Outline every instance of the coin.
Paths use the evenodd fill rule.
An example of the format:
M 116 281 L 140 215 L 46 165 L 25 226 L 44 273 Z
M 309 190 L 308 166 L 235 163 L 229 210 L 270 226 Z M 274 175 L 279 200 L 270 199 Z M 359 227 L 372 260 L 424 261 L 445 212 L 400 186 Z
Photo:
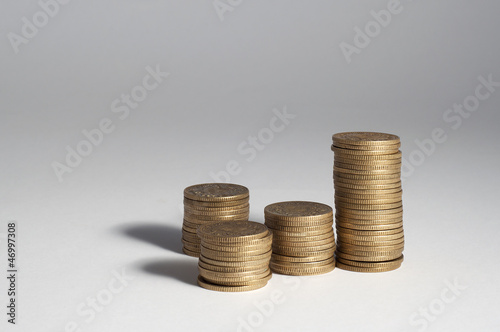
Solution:
M 186 249 L 185 247 L 181 249 L 183 250 L 182 251 L 187 255 L 194 257 L 199 257 L 200 253 L 201 252 L 194 251 L 190 251 L 192 250 Z
M 271 259 L 272 264 L 275 265 L 286 268 L 306 268 L 323 266 L 336 263 L 335 262 L 335 258 L 336 257 L 332 256 L 330 258 L 323 260 L 316 261 L 312 262 L 297 262 L 283 261 L 275 260 Z
M 268 255 L 264 255 L 264 257 L 256 260 L 245 260 L 233 261 L 221 260 L 221 258 L 217 259 L 213 259 L 206 257 L 202 255 L 198 255 L 200 256 L 200 261 L 202 261 L 206 263 L 214 266 L 229 267 L 239 267 L 258 266 L 268 264 L 270 259 L 269 259 Z
M 308 236 L 301 235 L 297 236 L 293 234 L 295 233 L 285 232 L 286 235 L 279 236 L 278 234 L 282 234 L 280 233 L 276 233 L 277 231 L 273 232 L 273 236 L 276 242 L 286 241 L 297 242 L 304 242 L 319 241 L 327 239 L 333 236 L 334 236 L 333 228 L 329 231 L 320 235 Z
M 275 273 L 287 275 L 305 276 L 306 275 L 315 275 L 327 273 L 333 271 L 335 267 L 334 263 L 322 266 L 317 267 L 303 268 L 290 268 L 275 264 L 272 261 L 270 264 L 271 270 Z
M 328 219 L 333 216 L 333 211 L 331 207 L 327 205 L 315 202 L 301 201 L 286 201 L 288 202 L 283 202 L 271 204 L 265 207 L 264 213 L 267 221 L 269 219 L 292 222 L 304 222 L 323 221 Z
M 335 254 L 338 261 L 339 258 L 343 258 L 347 260 L 361 261 L 368 262 L 381 262 L 390 260 L 395 259 L 401 256 L 402 252 L 403 251 L 400 251 L 392 255 L 388 255 L 368 256 L 362 256 L 347 254 L 337 250 Z
M 333 223 L 333 217 L 328 223 L 322 224 L 318 226 L 285 226 L 274 224 L 275 223 L 270 224 L 266 222 L 266 226 L 267 226 L 275 232 L 276 230 L 288 232 L 305 232 L 309 234 L 310 235 L 314 235 L 321 234 L 328 231 L 328 230 L 332 229 Z
M 206 183 L 187 187 L 184 191 L 184 197 L 193 200 L 214 202 L 243 199 L 249 196 L 248 188 L 240 185 L 225 183 Z
M 203 201 L 193 200 L 186 198 L 184 198 L 184 205 L 190 207 L 195 207 L 199 209 L 204 208 L 209 208 L 222 209 L 231 208 L 235 206 L 240 206 L 245 205 L 249 203 L 249 197 L 246 197 L 246 198 L 234 200 L 222 201 L 217 202 L 209 201 Z
M 268 235 L 269 231 L 265 225 L 260 223 L 249 221 L 233 221 L 231 222 L 221 222 L 200 226 L 198 229 L 198 235 L 202 240 L 213 241 L 220 243 L 241 243 L 262 238 Z
M 347 228 L 355 230 L 368 230 L 372 231 L 379 230 L 390 230 L 399 228 L 403 226 L 403 222 L 402 221 L 398 223 L 374 225 L 370 224 L 356 224 L 340 222 L 337 222 L 337 226 L 338 225 L 344 228 Z
M 236 210 L 237 209 L 225 210 L 213 210 L 215 211 L 207 210 L 200 210 L 192 209 L 185 207 L 184 209 L 184 213 L 193 216 L 211 216 L 215 217 L 220 216 L 229 216 L 245 214 L 248 215 L 249 211 L 249 205 L 248 205 L 244 207 L 244 208 Z
M 264 247 L 258 250 L 242 252 L 223 252 L 209 249 L 203 246 L 203 242 L 200 248 L 202 253 L 204 257 L 210 258 L 218 260 L 235 261 L 254 260 L 258 260 L 271 255 L 271 252 L 268 247 Z
M 392 230 L 380 231 L 364 231 L 354 230 L 342 227 L 338 225 L 336 227 L 337 231 L 347 235 L 348 234 L 363 236 L 384 236 L 398 234 L 403 233 L 403 228 L 401 227 Z
M 208 264 L 201 260 L 199 260 L 198 265 L 208 270 L 220 272 L 226 272 L 231 273 L 238 272 L 259 271 L 266 269 L 269 265 L 268 262 L 264 264 L 258 265 L 253 265 L 234 267 L 221 266 Z
M 376 132 L 343 132 L 341 133 L 337 133 L 332 136 L 333 142 L 356 145 L 391 145 L 400 143 L 400 138 L 396 135 L 384 133 Z
M 198 280 L 198 285 L 206 289 L 215 291 L 226 292 L 241 292 L 255 290 L 264 287 L 267 283 L 270 278 L 271 278 L 272 274 L 270 272 L 269 276 L 253 283 L 247 285 L 241 286 L 228 286 L 213 284 L 209 282 L 199 275 Z
M 376 268 L 372 267 L 371 268 L 359 267 L 349 265 L 341 263 L 337 261 L 335 266 L 341 269 L 356 272 L 365 272 L 370 273 L 381 272 L 385 272 L 394 270 L 400 267 L 400 265 Z

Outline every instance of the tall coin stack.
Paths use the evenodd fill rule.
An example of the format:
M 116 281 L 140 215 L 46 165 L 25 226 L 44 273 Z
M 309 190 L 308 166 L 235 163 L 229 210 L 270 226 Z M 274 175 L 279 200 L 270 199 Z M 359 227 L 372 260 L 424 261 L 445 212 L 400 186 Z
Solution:
M 333 209 L 327 205 L 313 202 L 299 201 L 290 201 L 268 205 L 265 209 L 265 224 L 273 231 L 273 252 L 270 265 L 273 272 L 289 275 L 313 275 L 326 273 L 332 271 L 335 267 L 335 239 L 333 229 Z
M 184 217 L 182 231 L 183 252 L 189 256 L 199 257 L 200 253 L 200 240 L 197 234 L 197 228 L 202 225 L 223 221 L 244 221 L 248 220 L 249 214 L 249 190 L 245 187 L 240 185 L 223 183 L 210 183 L 206 184 L 201 184 L 188 187 L 184 190 Z
M 334 167 L 334 176 L 337 242 L 336 258 L 338 267 L 346 270 L 362 272 L 381 272 L 397 269 L 403 261 L 404 236 L 403 227 L 402 189 L 400 180 L 402 155 L 399 149 L 401 144 L 398 136 L 389 134 L 370 132 L 348 132 L 333 135 Z
M 257 289 L 265 286 L 272 275 L 269 266 L 271 254 L 272 234 L 264 224 L 248 221 L 233 221 L 231 222 L 221 222 L 200 226 L 197 231 L 201 241 L 201 253 L 198 266 L 199 270 L 198 283 L 201 287 L 211 290 L 227 292 L 239 292 Z

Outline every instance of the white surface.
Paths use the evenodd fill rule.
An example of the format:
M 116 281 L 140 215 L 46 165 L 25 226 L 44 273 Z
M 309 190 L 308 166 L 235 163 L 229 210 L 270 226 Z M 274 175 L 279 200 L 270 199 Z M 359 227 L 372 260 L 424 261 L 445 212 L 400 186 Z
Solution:
M 499 184 L 500 91 L 495 91 L 455 130 L 442 118 L 446 110 L 475 92 L 479 75 L 500 81 L 498 1 L 424 1 L 402 2 L 404 10 L 348 65 L 339 48 L 341 41 L 352 42 L 355 28 L 371 20 L 370 11 L 387 8 L 387 1 L 359 1 L 354 4 L 337 4 L 327 1 L 244 1 L 220 21 L 211 2 L 73 1 L 61 8 L 43 29 L 15 54 L 7 38 L 0 39 L 0 182 L 0 234 L 11 219 L 19 222 L 19 325 L 10 327 L 1 311 L 1 331 L 62 331 L 74 321 L 82 331 L 236 331 L 243 320 L 254 319 L 254 331 L 423 331 L 409 322 L 413 314 L 431 306 L 443 311 L 427 324 L 426 331 L 494 331 L 499 329 Z M 210 292 L 195 285 L 197 260 L 180 254 L 182 189 L 191 184 L 213 181 L 209 173 L 223 170 L 231 159 L 238 162 L 242 171 L 230 181 L 248 186 L 251 192 L 251 220 L 262 221 L 264 205 L 293 198 L 333 204 L 331 133 L 366 129 L 400 134 L 406 160 L 418 147 L 414 141 L 430 138 L 433 128 L 443 128 L 448 138 L 407 177 L 404 185 L 405 263 L 398 271 L 380 274 L 362 274 L 336 270 L 324 276 L 294 278 L 274 275 L 268 286 L 256 292 L 233 294 Z M 103 118 L 111 119 L 116 128 L 60 183 L 50 164 L 64 161 L 67 145 L 73 148 L 84 139 L 81 131 L 95 129 Z M 112 102 L 141 83 L 149 65 L 171 73 L 124 121 L 111 111 Z M 237 147 L 269 125 L 275 109 L 284 110 L 297 116 L 251 161 Z M 1 4 L 0 27 L 3 35 L 21 31 L 22 17 L 30 17 L 40 9 L 35 2 L 19 1 Z M 123 268 L 133 279 L 93 318 L 76 310 L 90 298 L 102 295 Z M 439 309 L 440 297 L 454 279 L 467 288 Z M 278 291 L 284 300 L 268 315 L 261 315 L 256 305 L 274 297 Z M 6 260 L 4 242 L 1 238 L 0 267 L 4 271 Z M 6 302 L 5 280 L 0 283 L 0 303 Z

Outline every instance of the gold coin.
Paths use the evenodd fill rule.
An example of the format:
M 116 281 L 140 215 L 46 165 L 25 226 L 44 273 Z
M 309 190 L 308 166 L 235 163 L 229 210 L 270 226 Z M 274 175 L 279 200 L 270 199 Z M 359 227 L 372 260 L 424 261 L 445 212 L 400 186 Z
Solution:
M 335 243 L 332 248 L 320 250 L 321 249 L 312 249 L 312 251 L 292 251 L 285 249 L 274 249 L 273 247 L 273 254 L 280 255 L 278 256 L 300 257 L 324 257 L 329 254 L 333 255 L 335 251 L 336 247 Z
M 293 256 L 293 253 L 307 252 L 314 251 L 319 251 L 329 249 L 335 247 L 335 243 L 333 239 L 331 241 L 325 244 L 320 245 L 302 246 L 279 245 L 275 244 L 272 245 L 273 252 L 278 253 L 284 254 L 288 253 Z
M 401 164 L 387 164 L 383 165 L 379 164 L 378 165 L 362 164 L 351 164 L 343 163 L 339 161 L 335 161 L 334 163 L 334 167 L 341 169 L 347 169 L 364 171 L 385 170 L 400 170 L 401 168 Z
M 269 264 L 272 264 L 276 266 L 280 266 L 286 268 L 306 268 L 323 266 L 333 264 L 335 263 L 335 257 L 333 256 L 329 258 L 324 260 L 323 260 L 311 262 L 299 262 L 279 261 L 271 259 L 271 263 Z
M 268 234 L 263 238 L 252 240 L 248 240 L 243 242 L 237 243 L 221 242 L 217 240 L 210 240 L 204 239 L 203 238 L 202 243 L 207 243 L 218 246 L 220 245 L 223 246 L 232 246 L 244 248 L 250 246 L 257 246 L 264 247 L 268 246 L 272 243 L 273 239 L 273 237 L 272 232 L 268 231 Z
M 228 258 L 234 258 L 253 257 L 257 257 L 261 255 L 268 254 L 271 249 L 269 246 L 262 247 L 256 250 L 246 251 L 235 251 L 237 252 L 225 251 L 213 250 L 206 247 L 204 243 L 201 243 L 201 252 L 205 257 L 209 257 L 215 259 L 219 258 L 225 260 Z
M 181 240 L 187 241 L 192 243 L 196 243 L 198 244 L 202 242 L 197 238 L 193 237 L 190 237 L 188 234 L 187 236 L 188 232 L 187 234 L 186 232 L 182 235 Z
M 334 155 L 334 162 L 339 162 L 344 164 L 355 165 L 364 165 L 368 166 L 385 165 L 402 165 L 402 160 L 401 155 L 397 158 L 393 158 L 389 159 L 383 158 L 374 159 L 374 158 L 369 159 L 365 158 L 359 159 L 350 158 L 353 156 L 346 156 Z
M 294 232 L 300 233 L 301 232 L 305 232 L 311 235 L 317 234 L 321 234 L 325 232 L 326 232 L 333 227 L 333 218 L 332 220 L 325 224 L 324 224 L 317 226 L 287 226 L 277 225 L 275 224 L 269 225 L 266 220 L 266 224 L 273 232 L 277 231 Z
M 344 154 L 340 152 L 336 152 L 334 155 L 335 158 L 337 158 L 356 161 L 367 161 L 365 162 L 384 160 L 382 161 L 395 160 L 402 160 L 402 154 L 401 150 L 391 154 L 372 155 L 368 155 L 354 154 L 350 153 Z
M 342 190 L 346 189 L 357 190 L 375 190 L 396 189 L 401 190 L 401 182 L 390 183 L 384 184 L 356 184 L 355 182 L 351 183 L 348 183 L 337 181 L 336 182 L 334 178 L 334 186 L 335 190 Z
M 185 213 L 184 214 L 184 219 L 191 222 L 208 223 L 216 221 L 231 221 L 235 220 L 246 221 L 243 219 L 247 218 L 248 220 L 249 212 L 244 212 L 246 213 L 235 215 L 211 216 L 207 215 L 196 215 Z
M 394 270 L 400 267 L 400 265 L 391 266 L 387 267 L 375 268 L 366 268 L 353 266 L 344 264 L 337 261 L 336 266 L 337 267 L 341 269 L 356 272 L 376 273 L 377 272 L 386 272 Z
M 338 225 L 344 228 L 348 228 L 354 230 L 379 231 L 377 230 L 391 230 L 399 228 L 403 226 L 403 222 L 402 221 L 398 223 L 388 224 L 381 224 L 373 225 L 367 224 L 369 225 L 356 224 L 340 222 L 337 222 L 337 226 Z
M 340 191 L 335 191 L 335 196 L 346 198 L 362 200 L 386 199 L 392 199 L 397 198 L 401 199 L 402 195 L 402 190 L 399 190 L 399 191 L 391 193 L 377 193 L 371 194 L 360 191 L 357 192 L 359 193 L 348 193 Z
M 269 250 L 270 247 L 272 242 L 272 238 L 270 236 L 270 241 L 267 243 L 259 244 L 255 245 L 233 246 L 224 246 L 203 241 L 203 246 L 207 248 L 215 251 L 226 252 L 245 252 L 258 250 L 262 250 L 262 248 L 266 248 Z
M 361 241 L 356 240 L 349 238 L 347 238 L 339 234 L 338 233 L 337 243 L 345 244 L 349 244 L 359 246 L 382 246 L 397 245 L 403 243 L 404 243 L 404 236 L 396 239 L 391 240 Z
M 373 146 L 359 145 L 348 144 L 346 143 L 334 142 L 333 144 L 336 148 L 340 148 L 359 151 L 383 151 L 386 153 L 393 153 L 398 151 L 402 144 L 398 143 L 389 145 L 371 145 Z
M 200 255 L 200 253 L 198 252 L 192 251 L 188 249 L 184 248 L 182 248 L 182 251 L 187 255 L 194 257 L 199 257 Z
M 348 208 L 336 207 L 336 211 L 339 215 L 344 216 L 350 215 L 355 216 L 376 216 L 378 215 L 383 216 L 387 216 L 395 214 L 402 213 L 403 209 L 402 206 L 390 209 L 370 210 L 363 210 Z
M 400 138 L 396 135 L 384 133 L 376 132 L 340 132 L 342 133 L 337 133 L 332 136 L 332 141 L 346 144 L 359 145 L 391 145 L 400 143 Z
M 231 206 L 224 206 L 220 207 L 212 206 L 195 205 L 184 203 L 184 209 L 194 210 L 195 211 L 216 212 L 225 212 L 237 210 L 247 209 L 250 205 L 248 201 L 247 201 L 242 204 Z M 231 202 L 233 201 L 228 201 Z
M 184 206 L 201 209 L 202 208 L 207 208 L 224 209 L 231 208 L 235 206 L 240 206 L 244 205 L 249 204 L 249 197 L 247 197 L 242 199 L 216 202 L 202 201 L 193 200 L 186 198 L 183 199 Z
M 346 168 L 342 168 L 334 165 L 334 173 L 341 174 L 352 174 L 362 176 L 371 176 L 375 175 L 384 176 L 394 176 L 402 174 L 400 168 L 392 169 L 388 169 L 366 170 L 359 170 Z
M 340 232 L 338 230 L 337 234 L 338 238 L 342 241 L 346 240 L 359 241 L 364 241 L 369 242 L 376 241 L 395 240 L 403 237 L 405 232 L 401 231 L 398 233 L 390 235 L 378 235 L 374 236 L 366 235 L 358 235 Z
M 401 195 L 391 198 L 384 198 L 366 199 L 362 199 L 352 198 L 335 195 L 335 201 L 339 201 L 339 202 L 355 204 L 366 205 L 371 205 L 375 204 L 376 205 L 397 203 L 402 201 L 402 199 Z
M 298 222 L 313 222 L 315 221 L 322 222 L 329 219 L 333 216 L 333 211 L 331 207 L 327 205 L 319 203 L 306 201 L 286 201 L 288 202 L 283 202 L 271 204 L 265 207 L 264 212 L 266 219 L 279 221 Z
M 351 188 L 354 189 L 382 189 L 397 188 L 401 188 L 400 174 L 382 175 L 369 175 L 365 176 L 353 174 L 344 173 L 342 176 L 335 174 L 333 178 L 334 186 L 339 187 L 345 187 L 350 188 L 350 186 L 367 187 L 365 188 Z M 375 186 L 383 186 L 379 188 Z
M 362 184 L 375 184 L 387 184 L 399 182 L 401 179 L 401 173 L 397 172 L 384 174 L 371 173 L 361 174 L 356 174 L 344 172 L 334 171 L 333 176 L 334 183 L 341 183 L 352 184 L 355 182 Z
M 219 243 L 244 243 L 253 240 L 264 238 L 269 234 L 268 228 L 263 224 L 251 221 L 232 221 L 230 222 L 220 222 L 212 224 L 200 226 L 198 229 L 198 234 L 202 240 Z
M 314 262 L 326 260 L 332 258 L 334 255 L 334 251 L 330 250 L 324 251 L 321 255 L 297 257 L 298 256 L 289 256 L 281 255 L 273 253 L 271 259 L 271 261 L 278 262 L 299 262 L 303 263 L 308 262 Z
M 327 239 L 333 236 L 334 236 L 333 228 L 327 232 L 319 235 L 311 236 L 292 236 L 288 235 L 282 236 L 278 236 L 275 231 L 273 234 L 274 242 L 278 243 L 283 241 L 296 242 L 304 242 L 319 241 Z M 295 234 L 293 233 L 287 233 L 290 234 Z
M 358 211 L 360 210 L 363 211 L 371 211 L 388 210 L 397 208 L 402 207 L 402 201 L 394 202 L 396 203 L 374 204 L 369 204 L 351 203 L 347 203 L 342 201 L 336 200 L 335 201 L 336 206 L 340 207 L 341 208 L 345 208 Z
M 401 187 L 397 188 L 383 189 L 353 189 L 342 187 L 335 187 L 335 194 L 348 197 L 347 195 L 372 196 L 379 195 L 383 196 L 388 195 L 390 195 L 402 192 L 402 188 Z
M 195 185 L 188 187 L 184 190 L 184 197 L 190 199 L 200 201 L 218 202 L 222 201 L 237 200 L 243 199 L 249 197 L 249 192 L 248 188 L 240 185 L 225 183 L 207 183 Z
M 305 238 L 306 239 L 310 238 L 313 239 L 320 239 L 320 237 L 329 237 L 332 233 L 333 235 L 333 229 L 331 226 L 330 228 L 323 230 L 307 232 L 292 232 L 277 230 L 272 230 L 273 234 L 273 237 L 278 240 L 282 240 L 286 238 L 290 238 L 295 241 L 295 239 Z
M 243 276 L 226 276 L 226 274 L 214 272 L 200 268 L 199 269 L 200 275 L 206 280 L 212 283 L 218 284 L 229 285 L 233 284 L 236 285 L 243 285 L 248 282 L 251 282 L 257 280 L 262 279 L 269 275 L 271 269 L 267 268 L 264 272 L 256 273 L 250 273 Z
M 391 222 L 390 220 L 396 220 L 392 222 L 402 221 L 403 211 L 393 213 L 389 212 L 390 213 L 366 214 L 361 214 L 357 212 L 360 210 L 355 210 L 341 209 L 337 209 L 336 220 L 343 221 L 351 223 L 361 223 L 365 220 L 369 222 L 370 221 L 376 221 L 378 220 Z
M 347 254 L 355 256 L 368 257 L 373 257 L 394 256 L 399 257 L 404 252 L 403 248 L 396 249 L 388 251 L 369 251 L 353 250 L 339 247 L 334 254 L 338 255 L 340 253 Z
M 205 255 L 200 254 L 199 257 L 200 257 L 200 261 L 202 261 L 207 264 L 214 265 L 212 266 L 231 267 L 243 267 L 256 266 L 265 265 L 269 263 L 270 259 L 269 255 L 264 255 L 264 257 L 256 260 L 250 260 L 230 261 L 217 259 L 213 259 L 203 256 Z
M 276 239 L 273 243 L 273 246 L 290 247 L 313 247 L 330 244 L 335 242 L 335 238 L 333 234 L 330 237 L 322 240 L 308 241 L 293 241 L 289 240 L 283 241 L 276 241 Z
M 317 227 L 326 226 L 333 222 L 333 215 L 328 218 L 330 219 L 328 219 L 319 221 L 284 221 L 280 220 L 280 221 L 266 217 L 265 219 L 265 223 L 269 228 L 273 228 L 281 226 L 290 227 L 303 227 L 301 228 L 310 227 Z
M 270 273 L 269 276 L 253 283 L 247 285 L 241 286 L 227 286 L 214 284 L 209 282 L 199 275 L 198 280 L 198 285 L 206 289 L 215 291 L 224 292 L 241 292 L 254 290 L 259 289 L 265 286 L 270 278 L 273 276 Z
M 396 234 L 403 233 L 403 227 L 401 227 L 394 229 L 390 230 L 374 231 L 364 231 L 354 230 L 342 227 L 337 225 L 336 230 L 337 228 L 337 233 L 348 234 L 363 236 L 383 236 L 392 235 Z
M 370 220 L 362 219 L 356 220 L 358 219 L 344 219 L 339 217 L 338 219 L 337 217 L 337 226 L 343 227 L 342 224 L 352 224 L 366 226 L 388 225 L 396 224 L 401 222 L 402 224 L 403 220 L 402 218 L 394 219 L 376 219 Z
M 343 242 L 337 241 L 337 245 L 340 251 L 349 251 L 363 252 L 367 251 L 380 252 L 385 252 L 392 251 L 405 248 L 404 247 L 404 242 L 398 243 L 400 244 L 384 245 L 366 246 L 358 245 L 354 245 Z M 202 248 L 202 252 L 203 254 L 203 250 Z
M 401 251 L 393 255 L 375 256 L 360 256 L 347 254 L 339 251 L 335 251 L 337 252 L 335 253 L 337 261 L 341 258 L 348 260 L 361 261 L 368 262 L 381 262 L 390 260 L 395 259 L 401 256 L 402 252 Z
M 195 228 L 193 228 L 189 226 L 184 223 L 182 227 L 182 230 L 187 232 L 189 233 L 196 234 L 197 227 Z
M 304 268 L 289 268 L 278 265 L 271 263 L 270 266 L 272 271 L 275 273 L 286 275 L 304 276 L 307 275 L 315 275 L 327 273 L 333 271 L 335 267 L 334 263 L 327 265 L 318 267 Z
M 382 262 L 371 262 L 355 261 L 347 260 L 342 258 L 338 258 L 337 261 L 344 264 L 354 266 L 366 268 L 381 268 L 393 266 L 400 266 L 404 259 L 404 255 L 401 255 L 401 256 L 395 259 Z
M 249 205 L 247 205 L 247 206 L 243 208 L 238 210 L 234 209 L 230 210 L 224 210 L 214 211 L 200 210 L 192 209 L 185 207 L 184 209 L 184 213 L 189 215 L 196 216 L 228 216 L 244 214 L 248 214 L 249 212 Z
M 239 281 L 232 278 L 242 278 L 242 280 L 249 279 L 249 280 L 260 279 L 266 276 L 269 272 L 269 267 L 265 266 L 263 269 L 254 271 L 234 272 L 220 272 L 214 271 L 198 266 L 199 273 L 207 280 L 213 280 L 215 279 L 231 281 Z
M 331 146 L 332 151 L 334 151 L 335 155 L 347 156 L 351 155 L 362 156 L 383 156 L 393 154 L 398 152 L 399 150 L 394 149 L 388 150 L 357 150 L 345 148 L 338 147 L 334 145 Z
M 266 264 L 256 265 L 245 266 L 233 267 L 220 266 L 208 264 L 204 262 L 200 259 L 198 263 L 200 267 L 201 267 L 211 271 L 229 273 L 243 272 L 256 271 L 261 271 L 268 268 L 269 266 L 268 261 Z

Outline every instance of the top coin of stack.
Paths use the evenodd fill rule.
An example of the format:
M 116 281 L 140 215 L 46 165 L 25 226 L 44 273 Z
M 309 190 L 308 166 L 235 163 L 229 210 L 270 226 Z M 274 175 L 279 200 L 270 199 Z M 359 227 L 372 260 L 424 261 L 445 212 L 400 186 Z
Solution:
M 236 292 L 253 290 L 265 286 L 271 277 L 271 272 L 269 268 L 269 263 L 271 255 L 272 234 L 264 224 L 248 221 L 232 221 L 230 222 L 221 222 L 200 226 L 197 232 L 201 241 L 201 252 L 199 260 L 199 272 L 198 283 L 201 287 L 212 290 L 228 292 Z
M 270 265 L 273 272 L 290 275 L 315 275 L 332 271 L 335 266 L 334 252 L 335 248 L 335 239 L 333 229 L 333 209 L 327 205 L 313 202 L 299 201 L 291 201 L 268 205 L 265 209 L 265 224 L 273 231 L 273 252 Z
M 248 220 L 249 214 L 249 190 L 245 187 L 240 185 L 223 183 L 208 183 L 187 187 L 184 191 L 184 216 L 182 232 L 183 252 L 188 255 L 198 257 L 200 253 L 200 240 L 197 234 L 197 228 L 201 225 L 224 221 L 244 221 Z
M 399 149 L 401 144 L 398 136 L 389 134 L 370 132 L 350 132 L 334 134 L 332 149 L 335 153 L 334 170 L 335 201 L 336 213 L 337 245 L 336 258 L 338 267 L 347 270 L 365 272 L 379 272 L 392 270 L 399 267 L 403 259 L 404 236 L 402 218 L 401 155 Z

